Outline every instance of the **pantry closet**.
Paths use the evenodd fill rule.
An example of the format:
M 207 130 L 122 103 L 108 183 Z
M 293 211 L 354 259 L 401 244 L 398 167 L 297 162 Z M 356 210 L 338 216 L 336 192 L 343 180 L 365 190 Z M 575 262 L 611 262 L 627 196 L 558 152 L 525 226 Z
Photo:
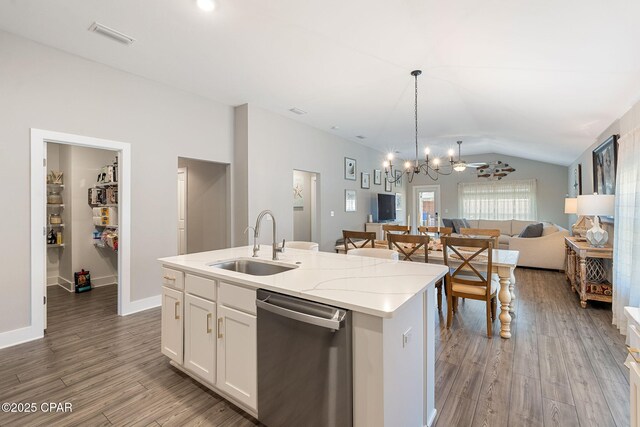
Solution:
M 71 145 L 47 143 L 47 232 L 45 238 L 47 242 L 47 286 L 59 286 L 71 293 L 87 291 L 94 287 L 118 284 L 118 172 L 117 151 L 112 151 Z M 80 286 L 76 286 L 77 278 L 73 275 L 84 270 L 90 273 L 90 288 L 86 282 L 87 276 L 80 277 Z

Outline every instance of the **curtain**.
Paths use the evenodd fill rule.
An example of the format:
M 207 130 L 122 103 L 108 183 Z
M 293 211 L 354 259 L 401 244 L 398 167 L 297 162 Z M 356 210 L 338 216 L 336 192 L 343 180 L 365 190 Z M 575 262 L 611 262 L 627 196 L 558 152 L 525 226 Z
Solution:
M 515 219 L 522 220 L 537 220 L 537 203 L 536 199 L 537 187 L 535 178 L 527 180 L 495 181 L 464 183 L 458 183 L 459 212 L 460 217 L 468 219 L 505 220 Z
M 627 329 L 627 322 L 624 313 L 624 306 L 640 307 L 640 251 L 640 129 L 636 129 L 620 139 L 617 157 L 617 163 L 615 209 L 613 271 L 613 324 L 617 326 L 622 334 L 626 335 Z

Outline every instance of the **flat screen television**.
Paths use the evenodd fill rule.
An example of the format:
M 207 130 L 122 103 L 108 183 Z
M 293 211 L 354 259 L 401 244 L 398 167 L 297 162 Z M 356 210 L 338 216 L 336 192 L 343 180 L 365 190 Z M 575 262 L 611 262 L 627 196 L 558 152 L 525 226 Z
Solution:
M 392 194 L 388 194 L 378 193 L 378 222 L 392 221 L 396 220 L 396 196 Z

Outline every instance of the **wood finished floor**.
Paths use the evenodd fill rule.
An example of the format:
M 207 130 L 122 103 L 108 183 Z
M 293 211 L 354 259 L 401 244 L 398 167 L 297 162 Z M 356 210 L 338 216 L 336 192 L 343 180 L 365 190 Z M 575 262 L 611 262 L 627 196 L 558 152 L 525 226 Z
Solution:
M 439 414 L 437 427 L 462 426 L 629 426 L 628 370 L 623 366 L 625 355 L 624 339 L 611 324 L 610 305 L 589 305 L 586 310 L 580 309 L 576 294 L 571 293 L 561 273 L 526 269 L 517 269 L 517 314 L 512 324 L 513 340 L 498 339 L 499 321 L 494 323 L 494 339 L 485 337 L 484 305 L 473 300 L 461 303 L 452 328 L 447 331 L 443 314 L 437 317 L 436 364 L 436 404 Z M 170 366 L 160 351 L 160 310 L 155 309 L 125 317 L 117 317 L 115 287 L 109 286 L 78 295 L 53 287 L 49 288 L 49 327 L 45 339 L 0 350 L 0 402 L 73 402 L 72 414 L 0 414 L 0 426 L 60 425 L 105 426 L 111 425 L 170 426 L 254 426 L 257 421 Z

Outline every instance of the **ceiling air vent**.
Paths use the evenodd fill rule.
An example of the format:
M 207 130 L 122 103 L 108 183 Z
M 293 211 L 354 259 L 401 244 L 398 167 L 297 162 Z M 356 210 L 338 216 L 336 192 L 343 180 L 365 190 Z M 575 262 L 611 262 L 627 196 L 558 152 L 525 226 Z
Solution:
M 294 108 L 296 107 L 292 108 L 289 111 L 298 115 L 302 115 L 307 114 L 307 112 L 298 108 Z
M 131 45 L 135 40 L 134 38 L 116 30 L 99 23 L 95 22 L 89 27 L 89 31 L 97 33 L 112 39 L 126 45 Z
M 361 140 L 367 139 L 366 138 L 366 136 L 361 135 L 357 135 L 356 138 L 357 138 Z

